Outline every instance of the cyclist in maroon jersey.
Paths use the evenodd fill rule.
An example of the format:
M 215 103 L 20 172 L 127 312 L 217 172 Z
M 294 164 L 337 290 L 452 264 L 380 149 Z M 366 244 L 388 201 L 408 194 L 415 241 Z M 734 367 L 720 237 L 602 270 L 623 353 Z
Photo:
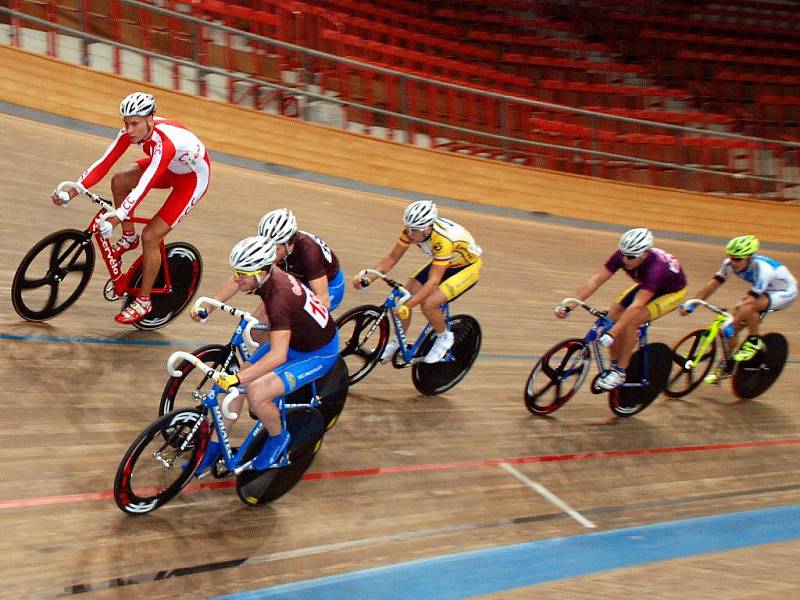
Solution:
M 334 366 L 339 355 L 339 341 L 338 330 L 327 309 L 311 290 L 294 277 L 276 266 L 277 254 L 275 241 L 262 236 L 254 236 L 242 240 L 232 248 L 230 262 L 239 291 L 258 295 L 263 302 L 263 308 L 270 326 L 269 343 L 262 344 L 247 363 L 237 373 L 224 375 L 216 382 L 226 390 L 234 386 L 245 388 L 251 410 L 265 426 L 270 438 L 253 462 L 253 469 L 260 470 L 283 465 L 291 436 L 282 427 L 280 414 L 273 400 L 325 375 Z M 212 440 L 205 456 L 196 472 L 200 473 L 214 464 L 222 451 L 219 441 Z M 231 403 L 232 410 L 238 413 L 241 407 L 241 396 Z

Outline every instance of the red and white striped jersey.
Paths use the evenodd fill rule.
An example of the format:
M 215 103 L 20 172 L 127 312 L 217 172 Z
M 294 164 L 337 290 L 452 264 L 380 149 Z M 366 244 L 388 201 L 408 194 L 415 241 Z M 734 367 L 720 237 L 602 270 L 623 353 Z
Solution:
M 147 194 L 158 179 L 168 171 L 176 175 L 182 175 L 198 171 L 198 164 L 205 161 L 206 150 L 200 139 L 179 122 L 161 117 L 154 117 L 154 127 L 150 136 L 139 144 L 144 152 L 152 159 L 137 184 L 123 202 L 120 208 L 128 215 Z M 121 157 L 133 142 L 123 128 L 99 159 L 83 172 L 78 181 L 88 189 L 101 180 Z

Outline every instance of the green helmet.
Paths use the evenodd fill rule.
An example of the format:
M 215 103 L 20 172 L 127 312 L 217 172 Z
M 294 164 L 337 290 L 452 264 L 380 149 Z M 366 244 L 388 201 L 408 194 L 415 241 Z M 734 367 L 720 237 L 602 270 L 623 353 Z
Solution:
M 752 235 L 744 235 L 732 239 L 725 245 L 725 251 L 728 256 L 736 258 L 741 258 L 750 256 L 758 252 L 760 246 L 758 238 Z

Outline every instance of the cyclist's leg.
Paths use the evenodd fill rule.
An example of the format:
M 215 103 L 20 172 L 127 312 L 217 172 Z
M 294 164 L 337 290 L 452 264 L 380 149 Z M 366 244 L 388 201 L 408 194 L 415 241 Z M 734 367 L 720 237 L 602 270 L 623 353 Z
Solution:
M 289 433 L 283 430 L 280 413 L 273 400 L 327 374 L 335 365 L 339 355 L 339 337 L 337 331 L 331 341 L 321 348 L 310 352 L 299 352 L 289 349 L 286 362 L 271 372 L 248 385 L 248 398 L 251 409 L 268 431 L 270 438 L 255 460 L 253 467 L 259 470 L 267 468 L 276 462 L 288 446 L 290 439 Z
M 113 199 L 115 205 L 118 209 L 125 199 L 138 183 L 144 171 L 152 160 L 149 157 L 138 160 L 127 168 L 114 174 L 111 179 L 111 187 Z M 128 237 L 135 235 L 135 226 L 132 220 L 127 220 L 121 223 L 122 234 Z M 129 216 L 133 216 L 132 212 Z
M 733 356 L 734 361 L 741 361 L 750 360 L 760 350 L 764 348 L 763 343 L 759 336 L 759 327 L 762 313 L 770 308 L 770 294 L 763 294 L 756 298 L 748 294 L 734 309 L 734 328 L 737 333 L 745 326 L 748 331 L 748 337 L 741 347 Z M 731 340 L 735 349 L 738 336 L 734 336 Z
M 472 264 L 462 267 L 447 269 L 437 289 L 422 302 L 421 307 L 423 312 L 433 328 L 438 333 L 443 333 L 446 328 L 443 312 L 441 308 L 442 304 L 451 302 L 465 293 L 479 281 L 482 264 L 482 259 Z

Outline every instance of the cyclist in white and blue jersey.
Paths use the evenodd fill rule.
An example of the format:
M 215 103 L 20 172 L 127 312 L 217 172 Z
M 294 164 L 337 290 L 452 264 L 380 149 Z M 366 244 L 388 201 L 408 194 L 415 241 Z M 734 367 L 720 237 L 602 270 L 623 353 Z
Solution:
M 725 250 L 727 256 L 721 267 L 707 284 L 694 297 L 705 299 L 715 292 L 733 273 L 751 285 L 747 293 L 733 311 L 734 321 L 733 325 L 737 334 L 742 327 L 747 326 L 749 336 L 743 345 L 732 357 L 733 361 L 744 361 L 752 359 L 758 351 L 765 349 L 765 345 L 758 332 L 762 313 L 767 310 L 781 310 L 789 306 L 797 299 L 798 293 L 797 281 L 785 265 L 773 259 L 758 253 L 760 246 L 759 240 L 751 234 L 732 238 L 726 245 Z M 704 380 L 707 383 L 716 383 L 733 373 L 733 362 L 722 360 Z M 731 350 L 736 347 L 736 335 L 729 340 Z M 685 315 L 687 311 L 682 309 L 681 313 Z

